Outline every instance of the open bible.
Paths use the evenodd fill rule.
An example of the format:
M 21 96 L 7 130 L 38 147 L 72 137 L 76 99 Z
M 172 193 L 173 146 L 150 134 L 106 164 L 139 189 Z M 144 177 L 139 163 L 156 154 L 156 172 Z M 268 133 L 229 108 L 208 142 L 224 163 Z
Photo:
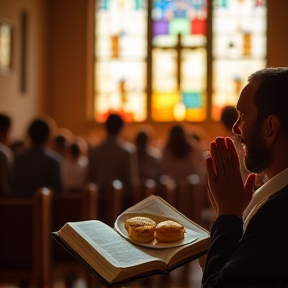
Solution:
M 76 222 L 68 222 L 58 231 L 52 233 L 53 238 L 61 244 L 97 278 L 107 283 L 121 283 L 152 275 L 168 272 L 204 255 L 207 251 L 210 243 L 210 237 L 209 232 L 186 217 L 159 196 L 152 195 L 124 211 L 116 220 L 113 228 L 98 220 L 91 220 Z M 173 220 L 182 224 L 185 228 L 185 233 L 184 240 L 168 243 L 158 243 L 156 240 L 149 243 L 135 243 L 129 237 L 125 227 L 125 220 L 135 216 L 146 216 L 152 219 L 157 223 L 167 220 Z

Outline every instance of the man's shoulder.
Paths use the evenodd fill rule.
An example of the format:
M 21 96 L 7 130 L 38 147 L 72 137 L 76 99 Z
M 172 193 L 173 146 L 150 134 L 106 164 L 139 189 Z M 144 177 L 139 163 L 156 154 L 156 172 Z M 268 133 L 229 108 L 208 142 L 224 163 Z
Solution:
M 15 155 L 15 159 L 16 161 L 20 159 L 23 159 L 27 157 L 30 157 L 31 153 L 31 149 L 27 148 L 29 149 L 26 148 L 26 149 L 20 152 Z
M 162 156 L 162 152 L 158 149 L 154 147 L 150 146 L 151 147 L 148 147 L 147 151 L 149 155 L 150 156 L 155 159 L 160 159 Z
M 283 222 L 284 220 L 285 224 L 288 220 L 288 185 L 286 185 L 286 186 L 269 196 L 267 200 L 263 205 L 263 206 L 259 208 L 258 212 L 255 214 L 256 218 L 260 217 L 260 218 L 264 217 L 268 217 L 266 221 L 273 221 L 273 219 L 277 219 L 277 222 Z
M 118 153 L 128 154 L 135 153 L 136 149 L 134 144 L 130 142 L 122 140 L 106 139 L 106 140 L 98 144 L 97 144 L 90 148 L 90 157 L 98 156 L 103 154 L 109 153 L 109 151 L 112 151 Z
M 63 157 L 61 155 L 50 149 L 47 149 L 47 148 L 43 150 L 43 153 L 45 157 L 53 162 L 61 162 L 63 161 Z
M 62 156 L 50 149 L 35 149 L 32 147 L 31 147 L 20 153 L 15 156 L 15 160 L 16 162 L 23 161 L 47 161 L 58 162 L 58 163 L 62 161 Z
M 126 141 L 119 141 L 118 143 L 121 148 L 124 148 L 122 149 L 130 153 L 135 153 L 136 149 L 135 145 L 133 143 Z
M 94 146 L 91 146 L 89 150 L 90 155 L 92 155 L 97 154 L 95 155 L 101 154 L 107 150 L 111 150 L 115 148 L 116 144 L 110 141 L 105 141 L 105 140 L 101 142 L 93 145 Z
M 270 196 L 268 200 L 270 201 L 268 202 L 278 202 L 288 206 L 288 185 L 287 185 L 281 189 Z M 288 212 L 288 209 L 287 210 Z

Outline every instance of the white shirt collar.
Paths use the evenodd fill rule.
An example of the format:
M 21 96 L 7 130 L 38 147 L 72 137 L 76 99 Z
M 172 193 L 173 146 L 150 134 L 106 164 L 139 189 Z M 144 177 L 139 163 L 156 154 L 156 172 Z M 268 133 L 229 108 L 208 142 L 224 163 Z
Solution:
M 244 228 L 245 230 L 250 220 L 255 214 L 262 205 L 264 205 L 268 198 L 268 197 L 277 192 L 283 188 L 288 185 L 288 167 L 277 174 L 265 183 L 257 190 L 254 193 L 250 202 L 243 213 Z

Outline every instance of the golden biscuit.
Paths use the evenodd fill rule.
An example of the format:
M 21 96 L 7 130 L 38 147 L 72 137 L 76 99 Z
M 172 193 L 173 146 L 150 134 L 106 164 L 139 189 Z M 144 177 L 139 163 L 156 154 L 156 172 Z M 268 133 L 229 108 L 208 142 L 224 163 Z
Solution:
M 151 226 L 144 226 L 132 228 L 131 227 L 128 233 L 128 234 L 131 239 L 136 242 L 143 243 L 150 242 L 154 240 L 154 236 L 155 226 L 149 225 Z
M 175 221 L 169 220 L 158 223 L 155 228 L 155 237 L 158 243 L 159 242 L 173 242 L 181 240 L 184 238 L 185 229 L 183 225 Z
M 125 227 L 127 230 L 132 227 L 137 227 L 149 225 L 156 225 L 156 222 L 153 220 L 147 217 L 135 216 L 137 217 L 134 217 L 130 218 L 125 221 Z
M 138 216 L 126 220 L 125 223 L 125 227 L 128 233 L 128 236 L 133 240 L 141 243 L 150 242 L 154 240 L 154 234 L 156 223 L 155 221 L 147 217 L 145 217 Z

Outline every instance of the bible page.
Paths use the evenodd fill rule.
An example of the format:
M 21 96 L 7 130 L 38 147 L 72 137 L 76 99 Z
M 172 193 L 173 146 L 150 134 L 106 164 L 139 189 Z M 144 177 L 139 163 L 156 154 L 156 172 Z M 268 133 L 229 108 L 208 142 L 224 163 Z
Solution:
M 93 257 L 93 249 L 94 249 L 101 255 L 109 261 L 113 266 L 121 268 L 125 268 L 157 260 L 159 261 L 158 258 L 151 255 L 147 253 L 141 248 L 131 243 L 123 238 L 112 228 L 102 222 L 95 220 L 88 221 L 66 223 L 71 226 L 81 237 L 75 237 L 75 233 L 71 234 L 70 238 L 74 237 L 74 241 L 77 242 L 76 247 L 72 247 L 77 251 L 77 245 L 83 246 L 83 237 L 89 244 L 86 249 L 89 257 Z M 69 231 L 68 229 L 67 234 L 70 234 Z M 90 247 L 94 248 L 92 249 Z

